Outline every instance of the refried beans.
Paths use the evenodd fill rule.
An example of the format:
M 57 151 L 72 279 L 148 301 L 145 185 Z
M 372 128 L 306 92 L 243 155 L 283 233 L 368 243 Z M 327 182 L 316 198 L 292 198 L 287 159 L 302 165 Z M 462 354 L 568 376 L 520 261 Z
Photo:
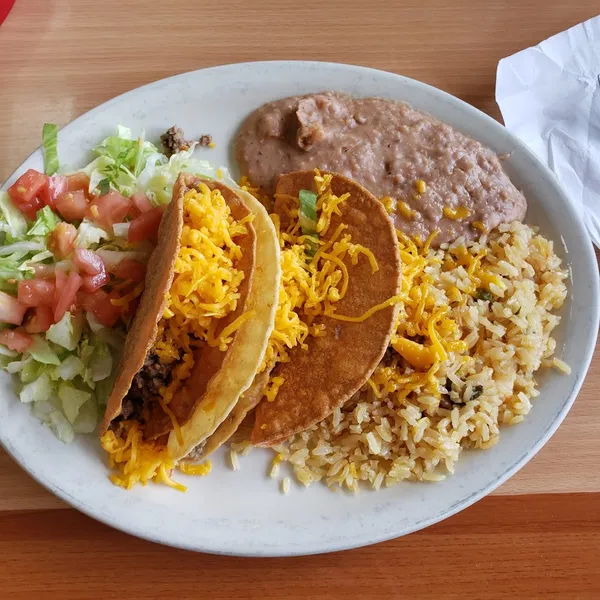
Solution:
M 315 168 L 340 173 L 360 183 L 384 202 L 398 229 L 409 235 L 426 239 L 432 231 L 438 231 L 433 246 L 462 237 L 473 239 L 503 223 L 524 219 L 527 207 L 525 197 L 510 181 L 494 152 L 434 118 L 403 103 L 377 98 L 357 99 L 335 91 L 287 98 L 264 105 L 250 115 L 240 130 L 236 144 L 236 154 L 242 174 L 267 194 L 272 195 L 278 177 L 284 173 Z

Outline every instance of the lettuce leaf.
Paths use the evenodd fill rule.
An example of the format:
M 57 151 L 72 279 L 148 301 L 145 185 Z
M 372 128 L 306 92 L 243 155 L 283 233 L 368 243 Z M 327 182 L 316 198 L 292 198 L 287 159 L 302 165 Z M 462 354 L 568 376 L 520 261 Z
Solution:
M 46 175 L 52 175 L 56 173 L 59 167 L 59 163 L 57 146 L 58 140 L 58 127 L 54 124 L 44 123 L 42 133 L 42 145 L 44 157 L 44 171 Z
M 0 191 L 0 231 L 7 232 L 13 238 L 17 238 L 25 234 L 27 230 L 27 221 L 20 211 L 14 206 L 6 191 Z
M 45 236 L 51 232 L 59 221 L 57 216 L 49 206 L 45 206 L 37 212 L 36 220 L 27 233 L 28 236 Z
M 46 339 L 70 351 L 74 350 L 77 346 L 81 338 L 83 327 L 83 317 L 81 313 L 74 315 L 67 311 L 59 322 L 51 326 L 46 333 Z

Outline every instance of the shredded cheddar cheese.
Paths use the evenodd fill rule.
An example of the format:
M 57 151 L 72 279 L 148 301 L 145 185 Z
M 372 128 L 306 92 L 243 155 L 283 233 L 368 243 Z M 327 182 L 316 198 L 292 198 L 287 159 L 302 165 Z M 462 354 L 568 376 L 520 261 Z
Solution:
M 378 366 L 367 383 L 376 399 L 394 394 L 399 404 L 414 390 L 439 398 L 441 394 L 436 375 L 442 364 L 449 359 L 451 353 L 462 355 L 469 351 L 469 344 L 461 338 L 461 329 L 453 316 L 455 309 L 466 305 L 469 297 L 477 293 L 478 288 L 493 286 L 500 292 L 507 287 L 501 277 L 481 265 L 487 250 L 461 245 L 442 251 L 433 251 L 430 247 L 437 232 L 433 232 L 425 242 L 408 238 L 402 231 L 397 231 L 400 253 L 403 265 L 402 284 L 400 298 L 400 311 L 391 343 L 395 353 L 390 361 L 385 361 Z M 445 272 L 464 268 L 462 278 L 469 282 L 465 289 L 464 283 L 459 287 L 449 283 L 441 296 L 427 268 L 441 263 Z M 411 368 L 407 374 L 405 367 L 407 363 Z
M 169 405 L 175 395 L 190 376 L 195 365 L 194 351 L 200 344 L 210 344 L 225 352 L 231 342 L 234 332 L 253 315 L 254 311 L 247 311 L 220 330 L 218 321 L 235 312 L 240 297 L 239 288 L 245 274 L 235 266 L 243 252 L 235 240 L 247 232 L 248 217 L 236 222 L 220 191 L 211 189 L 201 183 L 198 190 L 189 190 L 184 197 L 184 215 L 180 249 L 175 261 L 173 282 L 166 296 L 166 306 L 158 326 L 158 333 L 153 349 L 162 364 L 172 365 L 170 382 L 159 389 L 161 407 L 171 420 L 175 434 L 182 441 L 181 428 Z M 109 453 L 110 466 L 118 472 L 111 475 L 112 482 L 128 489 L 137 483 L 145 484 L 149 481 L 162 482 L 182 491 L 186 488 L 170 479 L 170 472 L 177 467 L 186 474 L 203 475 L 210 472 L 210 465 L 177 464 L 169 457 L 166 447 L 142 440 L 142 432 L 138 422 L 125 420 L 116 432 L 108 431 L 102 438 L 102 446 Z M 126 295 L 112 303 L 121 306 L 126 306 L 143 291 L 141 285 Z
M 149 482 L 163 483 L 180 491 L 186 491 L 186 487 L 171 478 L 172 471 L 177 467 L 181 472 L 190 475 L 207 475 L 211 469 L 210 461 L 197 465 L 184 463 L 177 465 L 175 461 L 169 457 L 166 448 L 158 446 L 155 442 L 142 440 L 142 432 L 138 423 L 134 421 L 123 421 L 117 431 L 108 430 L 101 438 L 101 444 L 103 448 L 109 455 L 109 467 L 120 472 L 109 475 L 111 480 L 115 485 L 129 489 L 138 483 L 145 485 Z

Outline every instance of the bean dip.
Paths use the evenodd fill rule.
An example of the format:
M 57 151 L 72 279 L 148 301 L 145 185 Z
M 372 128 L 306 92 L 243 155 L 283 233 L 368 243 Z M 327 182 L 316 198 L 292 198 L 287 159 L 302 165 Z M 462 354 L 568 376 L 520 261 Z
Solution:
M 383 201 L 398 228 L 410 236 L 420 236 L 423 240 L 433 231 L 439 231 L 433 245 L 452 241 L 461 236 L 473 239 L 503 223 L 524 219 L 527 206 L 524 196 L 510 181 L 494 152 L 436 119 L 405 104 L 378 98 L 357 99 L 341 93 L 326 92 L 279 100 L 262 106 L 249 116 L 239 133 L 236 145 L 236 154 L 242 173 L 267 194 L 272 195 L 278 176 L 287 172 L 317 168 L 340 173 L 360 183 Z

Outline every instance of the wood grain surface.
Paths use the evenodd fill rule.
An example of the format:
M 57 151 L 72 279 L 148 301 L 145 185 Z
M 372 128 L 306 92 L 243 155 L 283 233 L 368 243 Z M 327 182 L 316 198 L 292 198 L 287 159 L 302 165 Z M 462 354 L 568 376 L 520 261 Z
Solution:
M 244 560 L 194 555 L 153 545 L 113 531 L 69 509 L 30 479 L 7 455 L 0 450 L 0 570 L 1 598 L 179 597 L 268 598 L 400 597 L 421 598 L 555 597 L 592 598 L 600 595 L 600 417 L 600 357 L 598 347 L 587 381 L 564 425 L 536 458 L 492 496 L 443 523 L 403 539 L 328 557 L 273 560 Z M 42 123 L 48 121 L 63 125 L 93 107 L 121 93 L 163 77 L 216 64 L 273 59 L 306 59 L 352 63 L 392 71 L 430 83 L 459 97 L 499 119 L 494 97 L 495 70 L 498 60 L 599 13 L 598 0 L 565 3 L 554 0 L 375 0 L 235 1 L 202 0 L 19 0 L 0 30 L 0 180 L 5 179 L 39 143 Z

